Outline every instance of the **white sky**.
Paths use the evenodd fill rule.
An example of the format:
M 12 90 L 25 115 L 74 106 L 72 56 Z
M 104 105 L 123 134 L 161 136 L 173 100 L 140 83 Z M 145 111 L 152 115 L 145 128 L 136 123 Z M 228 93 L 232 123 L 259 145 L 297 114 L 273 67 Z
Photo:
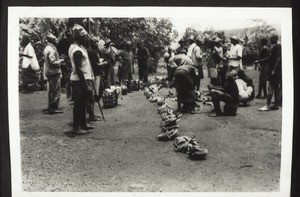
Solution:
M 215 30 L 224 30 L 237 29 L 255 26 L 256 22 L 255 24 L 252 19 L 213 19 L 193 18 L 177 18 L 173 17 L 175 18 L 170 18 L 176 30 L 180 33 L 184 33 L 185 29 L 188 27 L 192 27 L 197 30 L 202 30 L 202 31 L 208 28 L 212 28 Z M 268 24 L 278 26 L 279 22 L 279 21 L 272 20 L 268 20 L 264 19 Z

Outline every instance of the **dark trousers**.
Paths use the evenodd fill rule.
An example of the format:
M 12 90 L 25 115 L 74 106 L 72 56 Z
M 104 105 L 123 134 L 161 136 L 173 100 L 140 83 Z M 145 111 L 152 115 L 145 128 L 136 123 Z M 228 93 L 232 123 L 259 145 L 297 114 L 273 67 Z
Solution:
M 50 111 L 57 110 L 58 108 L 59 103 L 60 99 L 61 80 L 61 78 L 60 74 L 59 74 L 56 75 L 47 75 L 49 85 L 48 96 L 48 110 Z
M 236 103 L 231 95 L 228 94 L 224 92 L 216 90 L 212 90 L 210 94 L 211 96 L 214 107 L 216 113 L 219 114 L 221 113 L 220 105 L 220 101 L 222 101 L 226 104 L 225 105 L 229 104 L 230 105 L 235 105 Z
M 273 80 L 269 80 L 268 87 L 267 104 L 269 106 L 270 106 L 272 98 L 274 94 L 275 104 L 277 106 L 281 104 L 281 83 L 280 85 L 279 81 L 276 81 L 272 79 Z
M 88 101 L 89 95 L 89 94 L 86 89 L 82 84 L 80 81 L 72 81 L 72 91 L 74 98 L 73 118 L 73 128 L 79 128 L 79 126 L 85 127 L 87 125 L 86 118 L 86 105 Z
M 138 64 L 139 70 L 139 74 L 138 72 L 139 76 L 139 80 L 144 82 L 147 83 L 148 81 L 148 70 L 147 63 L 145 62 L 141 62 Z

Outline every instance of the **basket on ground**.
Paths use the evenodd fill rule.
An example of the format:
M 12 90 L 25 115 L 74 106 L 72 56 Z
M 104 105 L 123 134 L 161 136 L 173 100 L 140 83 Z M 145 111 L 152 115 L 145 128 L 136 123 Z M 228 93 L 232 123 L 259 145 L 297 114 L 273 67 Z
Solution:
M 115 90 L 111 92 L 104 91 L 103 94 L 103 99 L 102 97 L 103 103 L 103 107 L 106 108 L 112 108 L 117 106 L 118 102 L 118 95 L 116 90 Z

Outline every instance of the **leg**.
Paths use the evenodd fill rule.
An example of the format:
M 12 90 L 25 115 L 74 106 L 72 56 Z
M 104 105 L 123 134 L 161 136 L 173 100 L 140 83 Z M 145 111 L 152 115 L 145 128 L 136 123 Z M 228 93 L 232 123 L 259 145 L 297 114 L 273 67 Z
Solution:
M 178 108 L 177 106 L 177 110 L 179 113 L 182 109 L 181 108 L 181 103 L 178 101 L 177 100 L 177 104 Z
M 110 81 L 113 85 L 114 81 L 114 66 L 112 63 L 110 66 L 110 72 L 109 70 L 110 77 Z
M 267 87 L 266 83 L 262 83 L 262 87 L 264 94 L 265 99 L 267 96 Z
M 214 110 L 216 114 L 217 115 L 221 114 L 220 103 L 220 101 L 218 97 L 218 93 L 216 92 L 211 92 L 212 101 L 214 106 Z
M 144 81 L 142 82 L 148 83 L 148 67 L 149 66 L 145 65 L 144 74 Z
M 139 80 L 142 81 L 143 81 L 143 69 L 141 65 L 140 64 L 139 62 L 138 68 L 138 72 Z
M 72 87 L 74 100 L 73 117 L 73 132 L 75 132 L 79 131 L 79 127 L 81 122 L 81 113 L 80 109 L 81 105 L 80 106 L 81 102 L 80 97 L 81 97 L 80 92 L 80 82 L 74 81 L 72 83 Z
M 271 102 L 274 92 L 274 88 L 272 82 L 273 81 L 269 81 L 268 85 L 268 89 L 267 102 L 267 106 L 270 106 Z
M 256 98 L 260 98 L 261 97 L 262 85 L 263 84 L 259 83 L 258 91 L 258 95 L 257 93 Z
M 53 98 L 53 107 L 55 110 L 59 110 L 58 109 L 60 98 L 61 82 L 61 78 L 60 75 L 58 75 L 54 77 L 54 83 Z

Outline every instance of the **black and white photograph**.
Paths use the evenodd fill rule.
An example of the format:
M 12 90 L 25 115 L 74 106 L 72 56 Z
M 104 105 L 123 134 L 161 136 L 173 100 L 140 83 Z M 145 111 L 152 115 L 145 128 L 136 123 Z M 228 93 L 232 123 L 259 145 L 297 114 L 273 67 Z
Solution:
M 170 195 L 191 196 L 195 195 L 210 196 L 290 196 L 293 120 L 293 69 L 291 8 L 233 8 L 187 7 L 8 7 L 8 42 L 9 128 L 12 170 L 12 193 L 14 197 L 25 196 L 122 196 L 151 195 L 159 196 Z

